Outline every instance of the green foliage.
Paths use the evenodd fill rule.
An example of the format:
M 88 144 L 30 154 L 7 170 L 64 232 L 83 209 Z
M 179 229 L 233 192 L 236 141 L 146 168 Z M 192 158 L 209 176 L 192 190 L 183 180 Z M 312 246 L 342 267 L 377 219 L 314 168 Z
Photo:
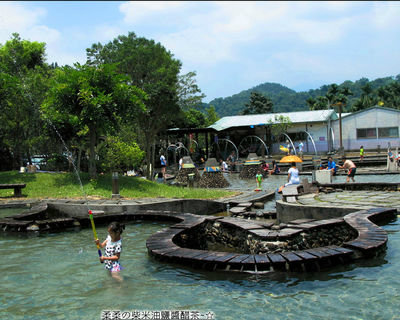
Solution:
M 348 101 L 348 96 L 353 95 L 353 94 L 349 88 L 344 86 L 340 87 L 336 84 L 331 84 L 327 92 L 324 96 L 319 96 L 315 99 L 310 97 L 306 101 L 311 111 L 312 110 L 321 110 L 330 109 L 336 106 L 346 106 Z
M 190 72 L 179 76 L 178 81 L 178 104 L 182 110 L 186 111 L 190 109 L 194 109 L 198 110 L 202 108 L 202 99 L 206 96 L 203 94 L 201 94 L 201 91 L 196 82 L 195 77 L 197 72 Z
M 184 128 L 200 128 L 206 126 L 206 117 L 204 113 L 195 109 L 192 108 L 184 112 L 185 118 Z
M 85 198 L 83 194 L 76 176 L 74 173 L 49 173 L 21 174 L 17 171 L 7 171 L 5 172 L 0 172 L 0 183 L 25 183 L 27 186 L 22 191 L 27 198 L 33 198 L 37 199 L 46 198 Z M 120 195 L 127 199 L 132 198 L 158 198 L 162 197 L 167 198 L 204 199 L 214 199 L 232 196 L 237 192 L 209 189 L 184 188 L 155 183 L 144 179 L 119 175 L 119 179 Z M 96 180 L 92 180 L 87 173 L 81 173 L 80 177 L 83 184 L 84 191 L 89 198 L 93 197 L 100 198 L 110 199 L 112 194 L 112 178 L 110 174 L 99 175 Z M 0 197 L 12 197 L 14 190 L 0 190 Z
M 273 109 L 273 104 L 271 100 L 267 97 L 260 94 L 256 92 L 251 92 L 250 100 L 249 102 L 245 104 L 245 108 L 242 113 L 243 115 L 256 114 L 272 113 Z
M 209 107 L 205 109 L 206 115 L 206 126 L 209 126 L 215 123 L 216 122 L 220 119 L 216 111 L 214 106 L 212 105 L 209 106 Z
M 317 89 L 313 89 L 306 91 L 297 92 L 279 84 L 273 83 L 264 83 L 226 98 L 217 98 L 211 101 L 207 104 L 203 104 L 204 108 L 214 104 L 217 114 L 222 117 L 241 114 L 253 91 L 266 96 L 270 97 L 274 107 L 274 112 L 284 112 L 303 111 L 310 110 L 307 100 L 311 98 L 315 100 L 319 97 L 324 97 L 328 92 L 330 85 L 324 85 Z M 352 107 L 361 96 L 363 92 L 362 87 L 369 83 L 373 91 L 370 97 L 374 101 L 380 97 L 378 93 L 378 88 L 385 87 L 388 92 L 385 95 L 382 91 L 381 94 L 387 96 L 388 100 L 384 105 L 388 107 L 398 108 L 400 104 L 395 102 L 397 94 L 392 83 L 400 83 L 400 75 L 393 77 L 389 77 L 379 78 L 371 81 L 366 78 L 362 78 L 354 82 L 345 80 L 342 84 L 338 85 L 339 89 L 346 87 L 354 94 L 347 97 L 346 108 L 342 111 L 351 111 Z M 321 100 L 317 101 L 315 110 L 326 109 L 327 102 Z
M 225 116 L 237 115 L 241 113 L 245 105 L 249 101 L 252 91 L 262 95 L 270 97 L 270 98 L 274 106 L 274 112 L 283 112 L 293 110 L 293 111 L 303 109 L 304 111 L 304 100 L 298 98 L 298 96 L 295 91 L 276 83 L 264 83 L 226 98 L 217 98 L 204 105 L 205 108 L 213 104 L 218 115 L 222 117 Z
M 41 170 L 52 171 L 67 171 L 69 166 L 68 160 L 67 159 L 64 155 L 56 153 L 54 153 L 50 155 L 50 157 L 46 160 L 45 164 L 41 164 L 40 167 Z
M 289 128 L 293 125 L 289 117 L 275 115 L 274 120 L 275 121 L 269 120 L 269 122 L 267 123 L 271 124 L 271 134 L 275 137 L 277 138 L 278 137 L 283 133 L 287 132 Z
M 43 100 L 44 94 L 49 85 L 48 80 L 51 74 L 50 70 L 45 63 L 45 44 L 23 40 L 15 32 L 11 40 L 7 41 L 4 45 L 0 45 L 0 121 L 2 125 L 0 127 L 0 147 L 8 149 L 13 156 L 13 162 L 12 167 L 17 168 L 23 164 L 21 160 L 25 157 L 29 158 L 41 140 L 41 130 L 42 124 L 40 120 L 39 107 Z
M 16 75 L 20 75 L 39 66 L 44 66 L 45 62 L 45 43 L 33 42 L 21 39 L 18 33 L 12 33 L 12 39 L 6 42 L 5 45 L 0 45 L 0 64 L 3 72 Z
M 45 101 L 42 106 L 43 114 L 56 124 L 64 139 L 71 141 L 78 136 L 82 136 L 84 140 L 89 138 L 89 170 L 92 177 L 96 176 L 95 150 L 98 136 L 115 133 L 126 114 L 133 114 L 145 109 L 143 103 L 146 97 L 143 91 L 131 85 L 127 85 L 128 78 L 115 71 L 117 66 L 105 64 L 98 67 L 75 64 L 74 67 L 65 66 L 56 70 L 52 86 Z
M 88 64 L 100 66 L 105 63 L 116 63 L 118 67 L 119 72 L 129 76 L 129 83 L 136 86 L 146 92 L 147 96 L 145 104 L 146 108 L 136 112 L 134 120 L 139 131 L 140 144 L 146 152 L 146 161 L 148 170 L 146 174 L 149 179 L 152 175 L 149 169 L 154 167 L 154 156 L 155 152 L 154 147 L 156 139 L 158 134 L 168 128 L 171 123 L 176 119 L 180 111 L 178 95 L 179 89 L 179 80 L 178 76 L 181 68 L 181 62 L 173 57 L 172 53 L 167 50 L 159 43 L 143 38 L 136 37 L 133 32 L 129 32 L 127 36 L 120 35 L 112 41 L 103 46 L 101 43 L 93 44 L 91 48 L 87 50 Z M 192 79 L 190 75 L 185 79 Z
M 379 102 L 381 102 L 384 106 L 397 109 L 400 109 L 400 75 L 396 77 L 396 81 L 393 81 L 381 87 L 376 90 L 376 94 L 378 98 Z
M 106 138 L 106 148 L 104 148 L 105 152 L 101 167 L 105 172 L 114 171 L 124 172 L 126 171 L 140 165 L 144 157 L 144 153 L 135 142 L 129 144 L 123 141 L 120 137 L 114 136 L 110 136 Z

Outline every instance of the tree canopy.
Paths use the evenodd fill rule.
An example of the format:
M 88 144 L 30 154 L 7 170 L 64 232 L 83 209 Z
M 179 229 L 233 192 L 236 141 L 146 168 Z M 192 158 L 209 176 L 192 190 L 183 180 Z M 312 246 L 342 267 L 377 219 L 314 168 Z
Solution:
M 173 54 L 164 48 L 160 43 L 137 36 L 132 32 L 127 35 L 119 36 L 112 41 L 104 45 L 99 43 L 93 44 L 91 48 L 87 49 L 88 65 L 100 66 L 105 63 L 116 63 L 119 72 L 129 77 L 129 84 L 136 86 L 146 92 L 147 98 L 145 102 L 145 107 L 134 114 L 134 121 L 143 138 L 140 142 L 146 151 L 147 175 L 149 179 L 152 175 L 151 168 L 154 168 L 155 146 L 157 135 L 166 129 L 177 116 L 180 112 L 178 92 L 179 88 L 179 74 L 181 66 L 181 62 L 173 57 Z
M 40 140 L 41 126 L 39 107 L 48 88 L 48 82 L 51 72 L 45 62 L 45 43 L 31 42 L 20 38 L 19 34 L 13 33 L 11 40 L 7 41 L 4 45 L 0 45 L 0 120 L 1 124 L 0 131 L 0 146 L 12 159 L 11 168 L 18 168 L 23 165 L 23 158 L 30 158 L 31 154 Z
M 146 98 L 145 92 L 127 83 L 128 79 L 116 71 L 116 65 L 104 64 L 98 67 L 76 64 L 74 67 L 66 66 L 57 70 L 53 79 L 52 86 L 42 107 L 43 113 L 61 128 L 68 129 L 63 132 L 63 136 L 79 136 L 89 140 L 89 172 L 92 178 L 96 177 L 95 146 L 100 135 L 112 134 L 116 132 L 120 124 L 124 119 L 124 115 L 138 112 L 144 109 L 143 102 Z
M 267 97 L 263 95 L 256 92 L 252 92 L 250 97 L 250 101 L 249 102 L 245 104 L 245 108 L 242 112 L 243 115 L 256 114 L 272 113 L 273 109 L 273 104 L 271 100 Z

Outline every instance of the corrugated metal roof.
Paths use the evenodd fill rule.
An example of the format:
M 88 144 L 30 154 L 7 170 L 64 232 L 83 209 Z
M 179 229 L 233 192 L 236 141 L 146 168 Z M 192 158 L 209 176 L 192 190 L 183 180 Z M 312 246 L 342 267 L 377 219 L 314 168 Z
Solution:
M 334 110 L 330 109 L 330 110 L 302 111 L 297 112 L 275 113 L 266 114 L 248 115 L 243 115 L 223 117 L 208 128 L 212 128 L 218 131 L 225 130 L 232 127 L 250 126 L 265 125 L 271 123 L 269 122 L 275 123 L 275 117 L 283 116 L 288 117 L 292 123 L 301 123 L 320 122 L 324 122 L 330 119 L 335 120 L 339 118 Z
M 342 113 L 342 118 L 345 117 L 354 116 L 359 114 L 360 113 L 366 112 L 374 109 L 379 110 L 384 110 L 394 112 L 400 112 L 400 110 L 398 109 L 397 109 L 376 105 L 365 109 L 364 109 L 351 113 Z

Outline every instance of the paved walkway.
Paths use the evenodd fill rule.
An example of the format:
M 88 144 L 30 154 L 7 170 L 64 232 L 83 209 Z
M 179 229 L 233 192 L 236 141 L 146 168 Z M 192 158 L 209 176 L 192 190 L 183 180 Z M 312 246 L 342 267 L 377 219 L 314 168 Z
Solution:
M 313 194 L 304 195 L 298 197 L 298 202 L 299 204 L 315 206 L 325 206 L 329 207 L 336 206 L 340 206 L 353 207 L 362 209 L 367 208 L 381 207 L 390 208 L 396 208 L 400 211 L 400 192 L 374 191 L 345 191 L 341 192 L 326 193 L 328 194 L 321 193 L 317 195 Z

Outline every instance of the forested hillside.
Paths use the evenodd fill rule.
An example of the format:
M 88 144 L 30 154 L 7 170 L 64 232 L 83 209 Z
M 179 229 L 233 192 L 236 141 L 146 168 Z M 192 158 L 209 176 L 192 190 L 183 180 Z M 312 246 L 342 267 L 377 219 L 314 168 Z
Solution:
M 330 85 L 324 85 L 317 89 L 312 89 L 308 91 L 298 92 L 276 83 L 264 83 L 226 98 L 217 98 L 204 105 L 204 107 L 214 106 L 219 116 L 221 117 L 240 114 L 244 108 L 245 104 L 249 102 L 251 92 L 256 92 L 269 97 L 274 104 L 273 108 L 274 112 L 287 112 L 309 110 L 306 100 L 311 97 L 315 98 L 319 96 L 324 96 L 328 91 Z M 353 95 L 349 97 L 349 102 L 347 106 L 347 111 L 351 110 L 353 103 L 361 97 L 363 87 L 368 83 L 373 91 L 381 87 L 389 84 L 393 82 L 400 82 L 400 74 L 395 77 L 391 77 L 379 78 L 371 81 L 366 78 L 362 78 L 354 82 L 350 81 L 346 81 L 339 85 L 340 88 L 347 87 L 352 91 Z

